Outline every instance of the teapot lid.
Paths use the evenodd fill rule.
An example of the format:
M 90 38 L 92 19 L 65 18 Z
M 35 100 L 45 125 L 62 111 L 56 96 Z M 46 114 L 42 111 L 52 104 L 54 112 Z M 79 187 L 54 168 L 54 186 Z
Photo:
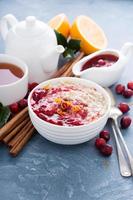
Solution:
M 21 22 L 16 25 L 15 30 L 16 34 L 17 34 L 23 37 L 33 37 L 41 35 L 43 33 L 49 28 L 48 25 L 38 20 L 33 16 L 29 16 L 27 17 L 26 17 L 25 21 L 23 21 Z

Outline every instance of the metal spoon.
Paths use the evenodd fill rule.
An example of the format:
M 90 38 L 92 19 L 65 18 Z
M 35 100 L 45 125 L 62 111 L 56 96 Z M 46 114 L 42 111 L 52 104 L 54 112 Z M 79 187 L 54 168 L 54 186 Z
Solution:
M 131 154 L 125 142 L 121 132 L 119 128 L 118 121 L 118 116 L 119 118 L 122 114 L 122 112 L 116 107 L 115 106 L 115 100 L 112 93 L 110 89 L 106 89 L 111 99 L 112 107 L 110 113 L 110 118 L 112 119 L 112 123 L 111 123 L 115 139 L 116 143 L 118 156 L 120 172 L 122 176 L 127 177 L 133 175 L 133 159 Z M 129 161 L 130 167 L 129 166 L 122 148 L 121 145 L 122 144 L 124 148 L 126 154 Z M 120 138 L 120 142 L 119 140 Z M 121 141 L 121 144 L 120 143 Z
M 113 131 L 116 143 L 117 149 L 118 158 L 120 171 L 121 175 L 125 177 L 128 177 L 132 175 L 131 171 L 125 156 L 122 148 L 120 144 L 120 142 L 118 136 L 118 130 L 119 128 L 117 120 L 120 115 L 121 117 L 121 112 L 117 112 L 120 111 L 114 107 L 112 107 L 110 113 L 110 117 L 112 120 L 111 124 L 112 126 Z

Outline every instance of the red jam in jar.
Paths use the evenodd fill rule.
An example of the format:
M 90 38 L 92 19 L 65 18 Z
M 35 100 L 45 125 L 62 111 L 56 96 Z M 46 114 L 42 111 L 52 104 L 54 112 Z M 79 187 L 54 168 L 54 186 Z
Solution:
M 115 62 L 117 62 L 119 58 L 117 56 L 110 54 L 102 54 L 104 55 L 100 55 L 96 56 L 93 58 L 89 60 L 82 66 L 81 71 L 83 71 L 89 68 L 96 67 L 108 67 L 112 66 Z

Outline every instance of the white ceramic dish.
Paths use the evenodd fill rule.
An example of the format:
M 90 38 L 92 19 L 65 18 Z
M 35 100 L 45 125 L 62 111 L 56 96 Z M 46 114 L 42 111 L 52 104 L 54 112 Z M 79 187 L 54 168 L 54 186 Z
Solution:
M 4 105 L 9 105 L 20 100 L 21 99 L 26 95 L 28 88 L 28 68 L 26 64 L 21 60 L 13 56 L 11 56 L 4 54 L 0 54 L 0 63 L 8 63 L 13 64 L 19 67 L 24 73 L 23 77 L 21 78 L 17 81 L 10 84 L 2 85 L 0 85 L 0 102 Z
M 32 122 L 36 129 L 42 136 L 51 141 L 60 144 L 65 144 L 69 145 L 82 143 L 87 141 L 93 138 L 102 130 L 106 123 L 108 119 L 111 105 L 110 98 L 107 93 L 102 87 L 91 81 L 90 81 L 83 79 L 68 77 L 63 77 L 61 78 L 51 79 L 40 84 L 31 92 L 29 96 L 28 101 L 29 114 Z M 55 125 L 42 120 L 34 113 L 31 107 L 30 102 L 31 97 L 34 90 L 38 88 L 43 87 L 48 84 L 56 84 L 56 83 L 61 80 L 66 81 L 70 81 L 76 83 L 83 84 L 94 87 L 95 88 L 103 94 L 107 101 L 107 110 L 105 114 L 97 120 L 87 125 L 75 126 L 71 127 L 61 126 Z
M 126 65 L 133 55 L 133 43 L 125 43 L 120 51 L 113 49 L 106 49 L 98 51 L 85 57 L 78 62 L 74 65 L 72 70 L 73 70 L 74 75 L 79 77 L 93 81 L 104 87 L 108 87 L 112 85 L 119 80 L 120 77 L 123 72 Z M 113 64 L 112 66 L 108 67 L 99 67 L 101 68 L 95 67 L 89 68 L 83 71 L 81 71 L 82 66 L 89 60 L 97 56 L 102 55 L 104 54 L 109 54 L 114 55 L 118 57 L 118 61 Z

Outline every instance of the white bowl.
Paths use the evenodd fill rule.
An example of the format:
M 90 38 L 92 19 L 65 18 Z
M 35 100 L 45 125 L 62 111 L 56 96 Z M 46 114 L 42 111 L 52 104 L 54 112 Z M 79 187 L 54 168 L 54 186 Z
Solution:
M 26 95 L 28 88 L 28 68 L 26 64 L 21 60 L 13 56 L 11 56 L 4 54 L 0 54 L 0 63 L 8 63 L 13 64 L 19 67 L 24 73 L 23 77 L 18 80 L 15 82 L 8 84 L 4 85 L 0 85 L 0 102 L 4 105 L 9 105 L 20 100 L 21 99 Z
M 65 144 L 69 145 L 82 143 L 87 141 L 93 138 L 102 130 L 106 123 L 108 119 L 110 110 L 111 103 L 110 98 L 107 93 L 102 87 L 91 81 L 90 81 L 83 79 L 68 77 L 64 77 L 60 78 L 52 79 L 39 84 L 30 94 L 28 100 L 29 115 L 33 124 L 36 129 L 42 136 L 51 141 L 60 144 Z M 83 84 L 94 87 L 95 88 L 102 93 L 107 101 L 107 109 L 105 114 L 97 120 L 89 124 L 85 125 L 69 127 L 56 125 L 46 122 L 39 118 L 33 111 L 31 107 L 30 100 L 33 92 L 38 88 L 43 87 L 48 84 L 55 84 L 59 81 L 68 81 L 66 80 L 76 83 Z

